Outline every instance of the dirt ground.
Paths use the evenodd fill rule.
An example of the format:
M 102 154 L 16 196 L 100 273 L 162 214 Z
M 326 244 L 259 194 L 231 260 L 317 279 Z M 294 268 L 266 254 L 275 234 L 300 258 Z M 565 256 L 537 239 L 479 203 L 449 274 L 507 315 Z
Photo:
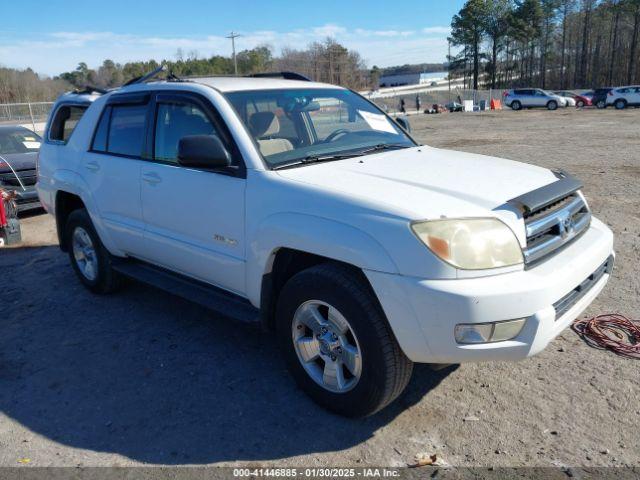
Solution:
M 14 466 L 24 457 L 34 466 L 89 466 L 159 464 L 179 465 L 234 464 L 297 466 L 405 466 L 418 453 L 436 453 L 452 466 L 640 466 L 640 362 L 590 348 L 568 329 L 539 356 L 517 363 L 467 364 L 438 371 L 418 365 L 405 395 L 380 414 L 363 420 L 347 420 L 322 411 L 297 389 L 285 369 L 270 335 L 216 316 L 185 301 L 136 283 L 108 298 L 90 294 L 76 281 L 65 255 L 58 250 L 53 220 L 44 214 L 23 219 L 24 247 L 0 250 L 0 466 Z M 415 137 L 432 146 L 494 155 L 550 167 L 561 167 L 581 177 L 593 212 L 616 232 L 617 266 L 610 283 L 585 316 L 614 311 L 640 319 L 640 109 L 622 112 L 565 110 L 463 114 L 411 117 Z

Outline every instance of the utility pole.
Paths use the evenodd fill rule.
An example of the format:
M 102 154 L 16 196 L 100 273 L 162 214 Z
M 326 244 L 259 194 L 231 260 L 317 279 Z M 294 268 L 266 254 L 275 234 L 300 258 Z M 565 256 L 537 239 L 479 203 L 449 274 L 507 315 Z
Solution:
M 448 71 L 448 89 L 449 103 L 451 103 L 451 41 L 452 40 L 448 39 L 448 63 L 447 67 Z
M 232 31 L 229 36 L 225 38 L 231 39 L 232 45 L 233 59 L 234 67 L 234 71 L 235 75 L 238 75 L 237 60 L 236 56 L 235 43 L 235 38 L 242 36 Z

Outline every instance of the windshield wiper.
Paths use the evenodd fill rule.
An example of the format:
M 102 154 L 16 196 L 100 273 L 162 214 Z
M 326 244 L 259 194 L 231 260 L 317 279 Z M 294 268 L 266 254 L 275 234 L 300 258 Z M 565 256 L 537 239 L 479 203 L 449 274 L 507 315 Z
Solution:
M 280 164 L 273 167 L 273 170 L 285 169 L 303 165 L 333 161 L 352 158 L 359 155 L 359 153 L 351 153 L 349 154 L 319 155 L 309 155 L 301 159 L 297 159 L 293 161 Z
M 353 158 L 385 150 L 410 148 L 410 146 L 402 144 L 377 144 L 377 145 L 361 150 L 340 154 L 316 155 L 309 155 L 301 159 L 297 159 L 293 161 L 280 164 L 273 167 L 273 170 L 292 168 L 303 165 L 333 161 Z
M 385 150 L 400 149 L 411 148 L 411 146 L 403 144 L 379 144 L 359 151 L 354 155 L 361 156 L 370 154 Z

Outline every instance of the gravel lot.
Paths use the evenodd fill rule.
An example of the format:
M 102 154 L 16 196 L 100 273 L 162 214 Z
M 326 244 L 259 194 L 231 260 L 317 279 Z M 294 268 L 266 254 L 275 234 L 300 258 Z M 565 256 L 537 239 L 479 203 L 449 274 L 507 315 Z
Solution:
M 3 310 L 0 331 L 0 466 L 14 466 L 24 457 L 34 466 L 91 466 L 155 464 L 232 464 L 308 466 L 404 466 L 418 453 L 436 453 L 452 466 L 640 466 L 640 363 L 590 348 L 568 329 L 540 356 L 517 363 L 469 364 L 437 371 L 418 365 L 406 394 L 379 415 L 363 420 L 345 420 L 322 411 L 294 386 L 268 334 L 225 320 L 185 301 L 135 283 L 112 297 L 90 295 L 76 280 L 65 256 L 57 249 L 54 222 L 46 215 L 34 215 L 23 220 L 23 247 L 0 250 L 0 304 Z M 593 212 L 615 230 L 618 265 L 608 287 L 584 315 L 613 312 L 640 318 L 640 160 L 640 109 L 622 112 L 569 110 L 458 114 L 411 117 L 416 138 L 433 146 L 500 156 L 545 166 L 565 168 L 583 179 Z

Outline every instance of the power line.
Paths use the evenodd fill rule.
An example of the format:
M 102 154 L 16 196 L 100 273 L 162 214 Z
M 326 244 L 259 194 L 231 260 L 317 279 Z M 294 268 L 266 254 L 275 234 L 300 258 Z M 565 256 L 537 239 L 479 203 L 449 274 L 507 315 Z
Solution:
M 235 38 L 242 36 L 232 31 L 231 31 L 230 35 L 225 38 L 231 39 L 232 43 L 233 60 L 234 64 L 234 71 L 235 75 L 238 75 L 237 60 L 236 55 L 235 42 Z

